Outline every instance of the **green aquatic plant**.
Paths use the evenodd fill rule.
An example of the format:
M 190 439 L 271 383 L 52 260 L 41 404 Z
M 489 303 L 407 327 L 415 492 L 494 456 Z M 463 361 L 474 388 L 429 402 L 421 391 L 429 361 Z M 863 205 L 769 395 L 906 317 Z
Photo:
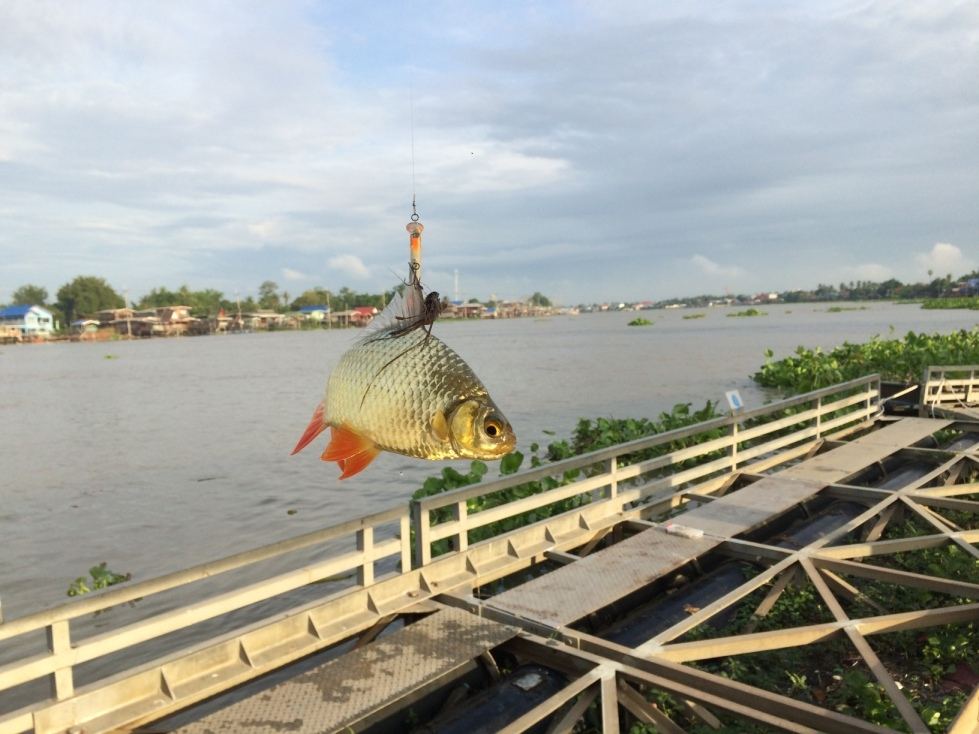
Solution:
M 922 302 L 921 308 L 926 309 L 962 309 L 979 310 L 979 296 L 973 296 L 971 297 L 945 298 L 927 299 Z
M 725 314 L 729 317 L 743 318 L 750 317 L 767 316 L 767 313 L 754 308 L 748 308 L 748 309 L 741 311 Z
M 654 322 L 651 321 L 642 317 L 638 317 L 628 322 L 627 326 L 645 326 L 652 325 Z
M 683 315 L 682 319 L 686 320 L 701 319 L 706 317 L 706 313 L 692 313 L 694 314 Z
M 107 562 L 103 562 L 89 569 L 90 577 L 80 576 L 71 583 L 67 591 L 68 596 L 78 596 L 128 581 L 132 578 L 132 573 L 123 574 L 115 572 L 107 568 Z
M 826 309 L 826 313 L 838 313 L 850 311 L 867 310 L 867 306 L 852 306 L 848 307 L 838 306 L 832 306 Z
M 886 380 L 914 382 L 920 379 L 924 369 L 929 365 L 972 364 L 979 362 L 979 327 L 946 334 L 918 334 L 911 331 L 901 339 L 884 339 L 878 336 L 865 343 L 845 343 L 827 352 L 817 348 L 798 347 L 793 355 L 776 361 L 771 349 L 765 351 L 765 364 L 752 377 L 759 385 L 780 388 L 790 393 L 800 393 L 825 387 L 869 374 L 878 373 Z

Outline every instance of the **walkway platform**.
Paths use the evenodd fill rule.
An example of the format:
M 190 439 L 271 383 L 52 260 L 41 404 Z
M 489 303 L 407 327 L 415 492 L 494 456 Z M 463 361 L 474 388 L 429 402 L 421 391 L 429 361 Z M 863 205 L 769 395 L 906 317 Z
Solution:
M 130 731 L 218 734 L 222 732 L 519 732 L 628 731 L 639 722 L 671 734 L 706 728 L 884 733 L 892 730 L 779 686 L 779 676 L 753 686 L 722 674 L 715 661 L 791 648 L 805 659 L 810 647 L 841 640 L 853 650 L 847 664 L 862 666 L 905 730 L 925 734 L 932 709 L 927 690 L 908 695 L 912 682 L 868 640 L 876 635 L 979 623 L 979 577 L 899 570 L 881 559 L 948 547 L 979 560 L 979 422 L 928 417 L 884 419 L 878 377 L 869 376 L 792 399 L 433 496 L 293 539 L 0 623 L 0 646 L 42 635 L 48 649 L 0 664 L 0 734 L 90 734 Z M 808 586 L 830 617 L 758 628 L 793 586 Z M 886 598 L 873 599 L 876 583 L 946 595 L 945 604 L 888 610 Z M 970 687 L 957 712 L 943 712 L 951 734 L 979 731 L 979 686 Z M 273 561 L 283 572 L 216 592 L 208 579 Z M 687 635 L 723 616 L 751 621 L 733 632 Z M 140 599 L 128 617 L 103 616 L 93 633 L 91 615 Z M 109 660 L 108 672 L 95 676 L 82 665 Z M 175 605 L 164 595 L 173 590 L 192 601 Z M 144 657 L 114 665 L 134 648 Z
M 706 553 L 730 538 L 734 538 L 779 515 L 816 494 L 824 488 L 894 453 L 899 447 L 910 445 L 947 426 L 949 422 L 910 418 L 892 424 L 850 443 L 817 456 L 681 515 L 676 521 L 704 535 L 695 539 L 649 530 L 494 597 L 487 606 L 548 625 L 563 626 L 607 606 Z
M 212 734 L 246 732 L 288 731 L 297 734 L 317 734 L 351 729 L 356 723 L 361 727 L 381 718 L 395 707 L 402 708 L 412 700 L 455 677 L 481 655 L 516 635 L 519 630 L 446 607 L 415 623 L 309 671 L 179 729 L 179 734 Z

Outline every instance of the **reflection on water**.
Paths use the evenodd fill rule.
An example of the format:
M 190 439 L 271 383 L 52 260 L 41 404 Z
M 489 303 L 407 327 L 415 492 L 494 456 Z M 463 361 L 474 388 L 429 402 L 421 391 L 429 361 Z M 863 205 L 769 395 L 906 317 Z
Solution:
M 7 619 L 65 600 L 69 582 L 100 561 L 139 580 L 406 502 L 412 491 L 442 466 L 384 453 L 364 473 L 340 483 L 336 465 L 320 463 L 313 448 L 291 458 L 289 453 L 321 395 L 326 376 L 357 333 L 320 331 L 109 343 L 3 347 L 0 351 L 0 533 L 0 594 Z M 493 322 L 440 323 L 437 333 L 472 365 L 516 429 L 521 446 L 549 440 L 547 429 L 566 436 L 580 416 L 653 416 L 677 403 L 723 399 L 724 390 L 739 388 L 749 408 L 765 401 L 765 395 L 748 380 L 770 346 L 782 357 L 800 344 L 828 347 L 893 331 L 948 331 L 976 324 L 974 311 L 924 311 L 915 306 L 874 305 L 865 310 L 829 314 L 822 305 L 765 306 L 768 316 L 747 319 L 725 318 L 726 309 L 706 309 L 704 319 L 684 320 L 682 310 L 646 313 L 656 324 L 640 329 L 625 326 L 634 314 L 618 313 Z

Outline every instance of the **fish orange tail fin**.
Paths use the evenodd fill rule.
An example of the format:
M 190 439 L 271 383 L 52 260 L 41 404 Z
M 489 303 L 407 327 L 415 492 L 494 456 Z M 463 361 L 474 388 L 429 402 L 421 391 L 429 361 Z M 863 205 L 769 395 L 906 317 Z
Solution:
M 294 455 L 305 447 L 321 433 L 326 427 L 324 416 L 324 407 L 322 402 L 317 406 L 309 423 L 305 431 L 290 454 Z
M 325 461 L 337 461 L 342 471 L 340 479 L 348 478 L 360 472 L 370 464 L 380 451 L 371 440 L 352 430 L 343 426 L 333 426 L 331 432 L 332 438 L 320 458 Z

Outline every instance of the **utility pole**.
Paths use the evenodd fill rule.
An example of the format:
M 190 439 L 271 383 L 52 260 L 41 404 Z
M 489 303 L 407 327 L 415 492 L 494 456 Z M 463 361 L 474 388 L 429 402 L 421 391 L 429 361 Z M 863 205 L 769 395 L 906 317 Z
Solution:
M 131 322 L 132 312 L 130 307 L 129 294 L 129 288 L 124 288 L 125 300 L 126 313 L 127 317 L 127 336 L 130 340 L 132 336 L 131 326 Z

